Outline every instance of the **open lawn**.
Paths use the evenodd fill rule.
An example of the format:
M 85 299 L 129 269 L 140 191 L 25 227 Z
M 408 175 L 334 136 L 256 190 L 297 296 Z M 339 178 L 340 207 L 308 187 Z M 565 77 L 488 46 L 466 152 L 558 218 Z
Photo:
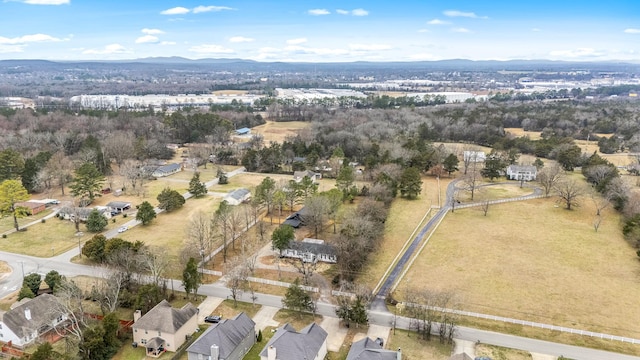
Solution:
M 395 331 L 391 331 L 385 348 L 390 349 L 402 348 L 402 357 L 410 359 L 431 360 L 447 360 L 451 355 L 453 349 L 451 345 L 441 344 L 437 338 L 438 337 L 433 337 L 431 341 L 422 340 L 416 333 L 404 330 L 396 329 Z
M 385 223 L 384 239 L 380 247 L 385 251 L 378 251 L 373 253 L 370 257 L 368 264 L 358 277 L 358 281 L 364 283 L 372 289 L 374 288 L 414 230 L 419 224 L 422 218 L 432 205 L 437 206 L 439 202 L 438 195 L 438 182 L 436 178 L 430 177 L 423 177 L 423 189 L 420 197 L 415 200 L 407 200 L 399 197 L 394 200 L 391 206 L 388 217 Z M 440 179 L 441 202 L 446 201 L 445 196 L 446 188 L 451 179 L 447 177 Z
M 475 349 L 476 353 L 476 357 L 484 356 L 496 360 L 528 360 L 532 359 L 531 353 L 524 351 L 501 347 L 482 344 L 478 344 Z
M 281 326 L 287 323 L 291 324 L 297 331 L 299 331 L 310 324 L 312 322 L 321 323 L 323 317 L 320 315 L 313 316 L 312 314 L 299 312 L 286 309 L 281 309 L 274 315 L 273 319 L 279 322 Z
M 6 238 L 0 239 L 0 250 L 9 252 L 41 257 L 50 257 L 67 251 L 90 238 L 93 234 L 86 232 L 79 236 L 75 236 L 76 232 L 74 224 L 67 220 L 61 220 L 56 218 L 52 218 L 43 223 L 38 223 L 31 226 L 25 231 L 21 231 L 9 234 Z M 85 230 L 85 226 L 81 224 L 81 231 Z M 108 227 L 112 227 L 115 225 L 109 222 Z
M 264 139 L 264 143 L 268 145 L 271 141 L 281 143 L 289 136 L 296 136 L 300 130 L 307 128 L 311 126 L 310 122 L 293 121 L 289 122 L 277 122 L 267 121 L 266 124 L 257 126 L 251 129 L 252 134 L 261 134 Z
M 457 197 L 461 202 L 478 202 L 486 200 L 495 200 L 513 198 L 532 194 L 534 190 L 533 186 L 538 185 L 533 183 L 531 187 L 530 185 L 525 183 L 521 189 L 519 181 L 505 181 L 503 178 L 494 182 L 483 182 L 481 186 L 475 192 L 473 201 L 471 199 L 471 193 L 468 191 L 460 190 Z
M 203 211 L 207 213 L 212 213 L 217 207 L 219 203 L 219 199 L 207 196 L 197 199 L 189 199 L 182 208 L 168 213 L 164 212 L 160 214 L 152 221 L 150 225 L 144 226 L 140 225 L 132 228 L 129 231 L 119 234 L 119 237 L 129 241 L 135 241 L 139 240 L 148 245 L 165 249 L 172 265 L 168 270 L 168 276 L 175 278 L 181 278 L 183 268 L 180 259 L 180 253 L 187 241 L 187 228 L 190 218 L 199 211 Z
M 34 221 L 37 221 L 52 213 L 52 209 L 48 209 L 35 215 L 32 215 L 21 218 L 18 218 L 19 227 L 23 227 L 25 225 Z M 0 234 L 10 230 L 15 229 L 14 225 L 13 216 L 4 216 L 0 218 Z
M 238 301 L 235 306 L 233 300 L 224 300 L 210 315 L 221 315 L 223 319 L 228 319 L 232 318 L 242 312 L 246 314 L 251 318 L 253 318 L 257 312 L 261 309 L 261 305 Z
M 595 211 L 590 201 L 584 197 L 581 207 L 570 212 L 558 206 L 553 198 L 495 205 L 491 207 L 486 217 L 472 209 L 464 209 L 448 214 L 399 287 L 400 292 L 407 287 L 453 292 L 458 297 L 460 309 L 619 335 L 640 338 L 640 308 L 635 305 L 640 294 L 638 283 L 640 267 L 635 251 L 623 238 L 619 226 L 619 216 L 610 209 L 606 209 L 599 231 L 595 232 L 593 226 Z

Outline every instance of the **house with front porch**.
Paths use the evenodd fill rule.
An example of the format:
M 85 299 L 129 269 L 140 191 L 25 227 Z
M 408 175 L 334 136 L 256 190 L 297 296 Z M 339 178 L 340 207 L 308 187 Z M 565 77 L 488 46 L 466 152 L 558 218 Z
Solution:
M 198 330 L 197 315 L 198 309 L 190 303 L 188 303 L 180 309 L 172 307 L 168 301 L 164 300 L 142 316 L 139 309 L 134 314 L 133 334 L 134 344 L 145 347 L 147 356 L 156 357 L 162 355 L 165 351 L 174 352 L 186 341 L 187 337 L 191 335 Z

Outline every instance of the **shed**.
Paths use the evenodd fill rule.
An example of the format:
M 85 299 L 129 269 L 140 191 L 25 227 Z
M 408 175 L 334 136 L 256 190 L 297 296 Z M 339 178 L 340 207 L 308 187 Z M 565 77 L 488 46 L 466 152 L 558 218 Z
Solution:
M 244 127 L 243 128 L 237 129 L 235 131 L 236 135 L 246 135 L 250 134 L 251 131 L 250 128 Z
M 171 164 L 164 165 L 157 168 L 153 171 L 152 176 L 157 177 L 162 177 L 171 175 L 178 172 L 182 170 L 182 166 L 181 164 L 173 163 L 169 163 Z
M 235 190 L 234 190 L 229 193 L 224 197 L 224 201 L 225 201 L 230 205 L 238 205 L 249 199 L 251 196 L 250 190 L 249 190 L 245 188 L 240 188 Z

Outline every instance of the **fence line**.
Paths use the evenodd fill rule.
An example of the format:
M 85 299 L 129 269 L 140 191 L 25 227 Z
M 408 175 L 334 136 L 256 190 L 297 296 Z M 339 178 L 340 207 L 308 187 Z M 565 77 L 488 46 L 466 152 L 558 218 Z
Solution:
M 514 324 L 533 327 L 579 335 L 588 336 L 608 340 L 627 342 L 633 344 L 640 344 L 640 339 L 638 339 L 602 333 L 553 325 L 535 322 L 505 317 L 478 313 L 474 312 L 451 309 L 432 306 L 428 306 L 412 303 L 402 303 L 406 307 L 407 305 L 421 307 L 437 311 L 455 314 L 464 316 L 473 317 Z
M 546 196 L 544 195 L 531 195 L 527 196 L 524 196 L 513 198 L 504 199 L 496 200 L 489 201 L 488 204 L 497 204 L 517 201 L 521 201 L 533 199 L 543 198 Z M 455 210 L 460 209 L 472 207 L 481 206 L 487 204 L 484 202 L 473 202 L 475 203 L 463 204 L 462 204 L 455 206 Z
M 247 277 L 247 280 L 252 282 L 283 287 L 287 288 L 291 286 L 291 283 L 273 280 L 253 277 Z M 223 273 L 220 271 L 206 269 L 202 269 L 202 272 L 206 274 L 218 276 L 222 277 Z M 320 288 L 303 285 L 299 286 L 306 291 L 318 293 Z

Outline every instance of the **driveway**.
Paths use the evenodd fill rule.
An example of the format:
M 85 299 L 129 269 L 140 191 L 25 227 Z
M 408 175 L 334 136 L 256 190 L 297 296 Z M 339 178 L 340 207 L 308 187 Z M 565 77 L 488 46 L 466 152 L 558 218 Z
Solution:
M 374 340 L 379 337 L 383 339 L 384 343 L 384 348 L 386 348 L 389 335 L 391 328 L 387 326 L 378 325 L 374 324 L 370 324 L 367 336 L 373 340 Z
M 465 353 L 471 357 L 471 358 L 475 358 L 475 347 L 476 343 L 472 341 L 458 339 L 454 339 L 454 342 L 455 346 L 453 354 Z
M 276 314 L 279 308 L 267 306 L 262 306 L 262 308 L 257 312 L 253 318 L 253 320 L 256 324 L 256 328 L 260 330 L 264 330 L 267 326 L 272 326 L 276 327 L 279 326 L 279 322 L 273 320 L 274 315 Z
M 341 319 L 330 317 L 323 317 L 323 320 L 320 325 L 328 334 L 327 343 L 327 347 L 329 351 L 335 352 L 339 352 L 342 345 L 347 334 L 348 329 L 339 325 Z M 352 344 L 345 344 L 345 346 L 349 346 Z
M 214 310 L 221 304 L 224 299 L 212 296 L 208 296 L 198 307 L 198 324 L 204 324 L 204 320 L 205 316 L 211 315 Z

